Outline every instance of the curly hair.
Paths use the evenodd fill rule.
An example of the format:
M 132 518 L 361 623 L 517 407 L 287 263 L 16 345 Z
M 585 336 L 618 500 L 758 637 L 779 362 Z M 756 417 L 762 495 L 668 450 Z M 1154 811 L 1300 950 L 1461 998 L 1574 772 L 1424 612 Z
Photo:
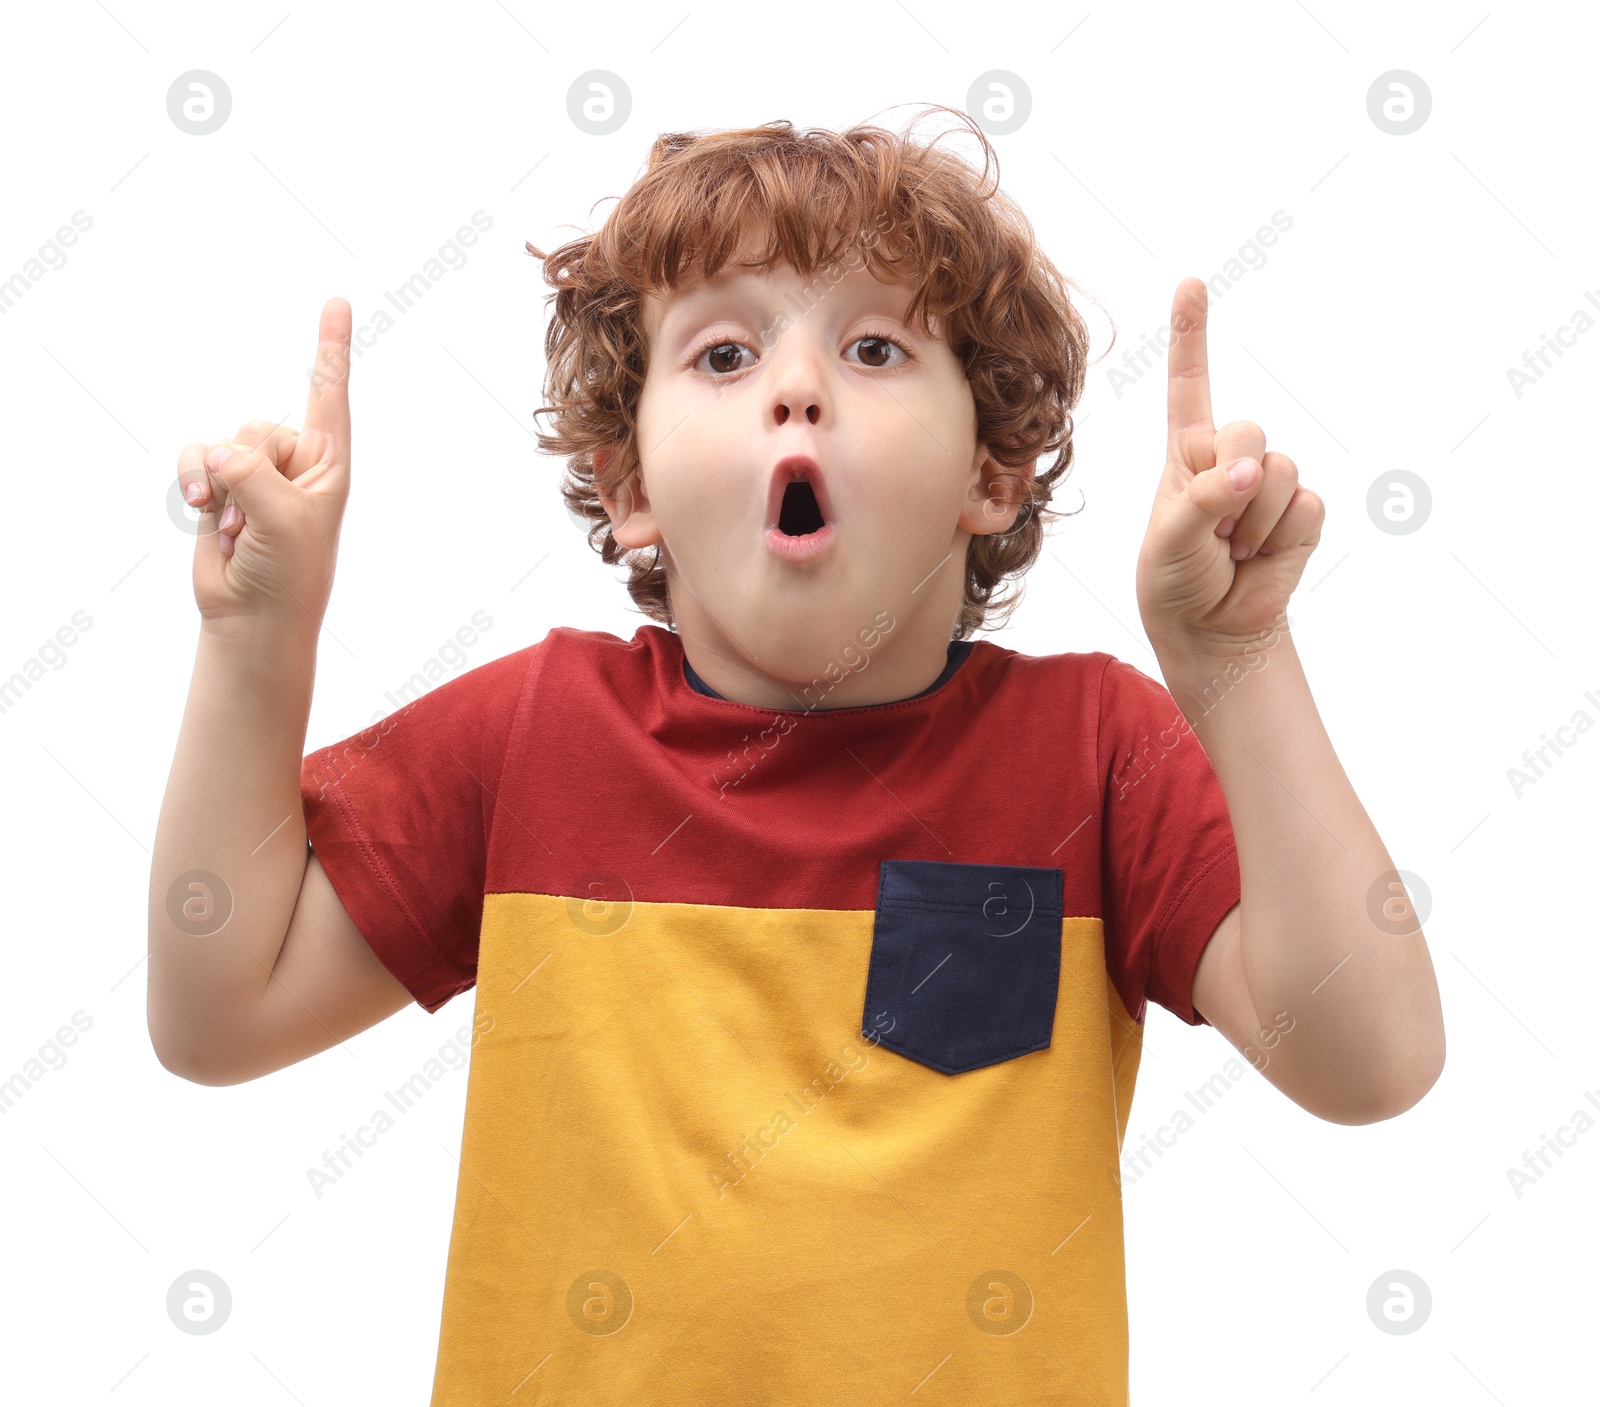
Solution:
M 784 119 L 745 129 L 658 135 L 641 176 L 598 229 L 547 254 L 528 242 L 526 252 L 542 260 L 554 307 L 545 335 L 547 404 L 534 413 L 553 416 L 553 433 L 538 433 L 541 450 L 567 456 L 562 498 L 606 564 L 626 560 L 630 597 L 647 616 L 671 628 L 674 619 L 660 551 L 626 550 L 615 540 L 599 491 L 615 496 L 640 468 L 636 415 L 651 348 L 642 317 L 645 296 L 668 294 L 694 272 L 710 279 L 742 251 L 755 250 L 755 267 L 769 271 L 782 258 L 806 279 L 828 270 L 836 283 L 840 256 L 859 249 L 875 277 L 914 288 L 906 318 L 930 335 L 930 318 L 963 368 L 976 402 L 977 435 L 1003 473 L 1017 478 L 1018 515 L 1012 529 L 970 538 L 956 638 L 1003 625 L 1021 598 L 1020 579 L 1042 551 L 1044 519 L 1072 516 L 1047 508 L 1054 488 L 1073 463 L 1072 412 L 1083 392 L 1089 337 L 1066 291 L 1071 284 L 1038 249 L 1028 218 L 998 189 L 998 157 L 976 122 L 954 108 L 926 105 L 956 117 L 983 144 L 983 171 L 910 137 L 916 120 L 900 135 L 872 125 L 798 132 Z M 1054 461 L 1038 472 L 1034 461 L 1049 452 Z M 996 182 L 985 188 L 992 157 Z

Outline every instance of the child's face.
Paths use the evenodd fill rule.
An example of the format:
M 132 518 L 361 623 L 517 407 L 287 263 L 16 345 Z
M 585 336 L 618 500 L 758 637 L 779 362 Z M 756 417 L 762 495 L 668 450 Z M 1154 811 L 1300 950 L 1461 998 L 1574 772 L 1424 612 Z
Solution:
M 893 617 L 896 644 L 940 665 L 962 600 L 966 546 L 972 533 L 1005 531 L 1017 516 L 976 433 L 975 402 L 960 364 L 941 338 L 922 337 L 903 317 L 913 290 L 879 282 L 864 265 L 831 284 L 822 273 L 810 282 L 782 263 L 768 272 L 727 265 L 713 283 L 688 279 L 669 298 L 645 301 L 650 363 L 637 414 L 642 481 L 607 504 L 617 541 L 630 549 L 661 543 L 678 631 L 701 655 L 773 684 L 805 683 L 871 626 L 881 611 Z M 807 525 L 777 512 L 785 496 L 779 462 L 796 454 L 814 459 L 823 486 L 817 495 L 829 527 L 808 542 L 771 529 Z

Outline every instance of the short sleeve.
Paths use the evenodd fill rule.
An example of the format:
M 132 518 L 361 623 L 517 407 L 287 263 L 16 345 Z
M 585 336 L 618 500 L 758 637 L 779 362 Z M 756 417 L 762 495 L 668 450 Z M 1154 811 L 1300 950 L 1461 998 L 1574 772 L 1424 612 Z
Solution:
M 1202 951 L 1223 917 L 1240 899 L 1240 879 L 1233 830 L 1220 785 L 1201 743 L 1166 687 L 1123 661 L 1108 656 L 1101 681 L 1097 751 L 1102 783 L 1102 896 L 1108 970 L 1131 1016 L 1142 1020 L 1147 998 L 1193 1025 L 1211 1024 L 1193 1008 L 1191 988 Z
M 434 687 L 361 732 L 308 754 L 302 762 L 301 790 L 306 829 L 312 847 L 350 917 L 384 965 L 430 1014 L 475 983 L 486 873 L 487 838 L 503 762 L 534 646 L 478 667 Z

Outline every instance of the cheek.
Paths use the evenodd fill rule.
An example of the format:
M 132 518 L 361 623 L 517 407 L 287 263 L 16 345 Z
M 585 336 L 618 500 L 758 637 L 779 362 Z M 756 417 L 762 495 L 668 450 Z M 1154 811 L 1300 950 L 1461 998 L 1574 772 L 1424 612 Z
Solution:
M 871 501 L 875 512 L 892 514 L 887 521 L 919 526 L 923 533 L 951 528 L 965 505 L 967 485 L 975 450 L 976 412 L 970 389 L 958 375 L 915 386 L 913 394 L 899 393 L 902 401 L 882 407 L 883 413 L 863 422 L 868 431 L 852 454 L 862 470 L 862 499 Z
M 697 443 L 688 436 L 690 423 L 683 423 L 652 454 L 646 444 L 646 480 L 655 517 L 663 535 L 691 552 L 694 543 L 728 543 L 753 517 L 748 503 L 750 488 L 741 478 L 739 461 L 702 439 Z
M 892 525 L 900 535 L 914 536 L 926 541 L 929 536 L 948 532 L 955 523 L 964 506 L 965 482 L 958 470 L 951 466 L 949 455 L 919 430 L 919 436 L 928 447 L 902 445 L 898 450 L 885 457 L 865 479 L 867 497 L 874 520 Z
M 672 383 L 648 379 L 642 388 L 636 412 L 636 431 L 640 456 L 647 465 L 660 461 L 663 465 L 701 463 L 713 455 L 722 460 L 742 441 L 747 429 L 712 390 L 703 390 L 690 382 Z
M 650 448 L 662 442 L 662 422 L 670 424 L 666 419 L 668 410 L 667 399 L 653 378 L 648 378 L 641 391 L 635 414 L 636 434 L 641 458 L 653 458 Z
M 920 580 L 948 549 L 959 510 L 933 482 L 927 463 L 916 463 L 890 475 L 875 478 L 857 510 L 856 541 L 869 545 L 867 556 L 879 580 L 893 582 Z

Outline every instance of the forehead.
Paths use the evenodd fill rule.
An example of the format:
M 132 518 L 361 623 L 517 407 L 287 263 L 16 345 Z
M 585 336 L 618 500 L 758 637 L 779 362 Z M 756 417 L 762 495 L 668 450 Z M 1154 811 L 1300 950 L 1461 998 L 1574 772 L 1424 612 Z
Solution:
M 916 290 L 909 283 L 880 281 L 865 264 L 849 270 L 842 265 L 829 265 L 805 276 L 785 261 L 766 268 L 753 268 L 729 263 L 709 280 L 697 270 L 686 271 L 675 290 L 648 291 L 642 299 L 642 320 L 651 341 L 687 322 L 743 308 L 780 307 L 796 292 L 809 286 L 815 294 L 849 306 L 863 305 L 884 308 L 897 316 L 904 312 Z

